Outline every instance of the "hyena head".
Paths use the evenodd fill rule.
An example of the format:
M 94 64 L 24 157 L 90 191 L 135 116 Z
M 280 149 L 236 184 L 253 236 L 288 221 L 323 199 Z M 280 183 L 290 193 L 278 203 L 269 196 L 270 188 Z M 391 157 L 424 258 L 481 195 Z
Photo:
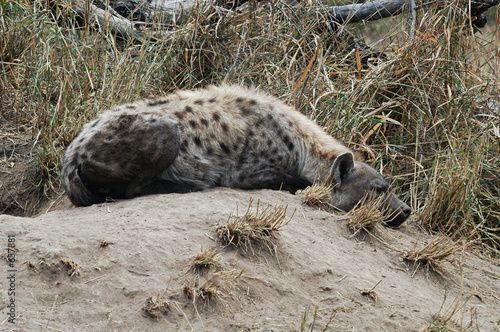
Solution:
M 384 197 L 384 202 L 381 207 L 382 211 L 386 217 L 386 222 L 388 226 L 396 227 L 403 223 L 411 214 L 411 208 L 399 199 L 394 193 L 386 179 L 377 171 L 365 163 L 354 160 L 354 155 L 350 152 L 345 152 L 337 157 L 331 170 L 331 179 L 333 180 L 334 188 L 332 192 L 332 204 L 342 210 L 349 211 L 353 209 L 366 195 L 368 199 L 375 199 L 380 197 Z

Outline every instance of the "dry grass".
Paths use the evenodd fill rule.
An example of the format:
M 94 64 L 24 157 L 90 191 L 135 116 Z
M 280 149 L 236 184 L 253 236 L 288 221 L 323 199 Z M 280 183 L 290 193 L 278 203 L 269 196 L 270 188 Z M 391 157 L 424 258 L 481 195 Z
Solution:
M 191 264 L 191 268 L 196 271 L 200 271 L 204 269 L 213 270 L 217 270 L 222 268 L 222 261 L 221 250 L 213 249 L 213 248 L 205 250 L 204 251 L 203 247 L 201 252 L 193 256 L 193 261 Z
M 445 235 L 439 235 L 427 243 L 420 247 L 418 247 L 418 242 L 415 243 L 414 248 L 404 252 L 402 257 L 406 260 L 416 264 L 415 271 L 421 266 L 425 268 L 427 271 L 431 270 L 440 273 L 444 270 L 443 262 L 455 263 L 456 259 L 455 255 L 463 249 L 459 244 L 453 241 Z
M 494 253 L 500 251 L 500 119 L 498 115 L 500 95 L 499 25 L 492 24 L 481 34 L 471 34 L 463 1 L 452 0 L 443 8 L 437 3 L 418 13 L 413 38 L 406 38 L 406 22 L 404 16 L 374 23 L 348 26 L 349 30 L 370 36 L 372 45 L 386 54 L 386 59 L 362 69 L 356 65 L 356 52 L 345 53 L 340 45 L 331 45 L 333 39 L 317 6 L 301 3 L 293 13 L 281 2 L 247 4 L 235 11 L 225 10 L 209 5 L 199 6 L 178 25 L 183 38 L 144 39 L 142 43 L 118 39 L 111 33 L 76 24 L 76 16 L 60 1 L 53 1 L 52 9 L 43 1 L 4 1 L 1 6 L 0 35 L 0 114 L 20 132 L 30 136 L 32 176 L 46 193 L 60 190 L 59 179 L 62 152 L 86 122 L 113 105 L 172 91 L 222 83 L 252 84 L 283 99 L 315 120 L 332 135 L 368 156 L 368 161 L 384 173 L 393 177 L 398 194 L 417 212 L 424 211 L 423 224 L 434 229 L 443 227 L 456 234 L 451 225 L 466 219 L 462 234 L 484 250 Z
M 465 297 L 463 289 L 461 291 L 446 310 L 442 310 L 446 299 L 446 295 L 443 301 L 443 304 L 438 313 L 434 314 L 431 322 L 421 329 L 420 332 L 449 332 L 480 331 L 480 326 L 477 321 L 477 309 L 470 310 L 466 310 L 465 306 L 471 297 Z M 465 317 L 470 313 L 470 318 Z M 462 277 L 462 283 L 463 281 L 463 275 Z
M 353 232 L 353 236 L 363 231 L 376 236 L 382 236 L 386 233 L 384 226 L 386 219 L 390 219 L 392 217 L 384 214 L 382 206 L 385 204 L 388 197 L 382 196 L 376 199 L 370 199 L 370 195 L 365 195 L 365 197 L 358 203 L 356 207 L 347 214 L 348 219 L 347 224 L 348 228 Z
M 72 277 L 75 275 L 79 275 L 80 273 L 80 269 L 77 263 L 73 261 L 66 257 L 62 258 L 61 257 L 61 261 L 66 268 L 68 269 L 68 274 L 71 278 Z
M 310 308 L 306 307 L 304 314 L 302 315 L 302 319 L 301 324 L 299 329 L 293 329 L 293 331 L 307 332 L 311 332 L 316 330 L 317 320 L 322 316 L 318 312 L 319 307 L 316 305 L 311 313 Z M 336 314 L 336 310 L 333 310 L 326 324 L 320 330 L 323 331 L 333 330 L 333 327 L 329 324 L 331 324 Z
M 331 199 L 331 194 L 334 185 L 327 183 L 319 184 L 321 183 L 314 183 L 313 185 L 306 188 L 296 193 L 303 196 L 303 204 L 311 206 L 319 207 L 324 208 L 333 208 L 333 206 L 329 203 Z
M 239 279 L 244 276 L 244 271 L 231 270 L 229 271 L 222 271 L 214 273 L 204 282 L 200 286 L 198 283 L 191 281 L 186 282 L 183 288 L 183 291 L 187 298 L 193 301 L 193 303 L 203 302 L 207 304 L 211 302 L 223 302 L 230 297 L 232 292 L 236 287 Z
M 240 217 L 238 215 L 229 217 L 226 225 L 220 225 L 217 227 L 218 239 L 225 245 L 233 245 L 241 248 L 246 251 L 254 252 L 252 244 L 262 244 L 274 253 L 275 243 L 277 235 L 282 229 L 291 219 L 286 220 L 286 214 L 288 205 L 282 203 L 275 206 L 268 206 L 263 209 L 260 205 L 260 200 L 258 200 L 254 212 L 252 207 L 253 203 L 253 198 L 249 203 L 246 213 Z
M 146 302 L 142 309 L 143 310 L 150 316 L 156 318 L 161 314 L 165 315 L 169 314 L 168 313 L 171 309 L 172 305 L 169 301 L 165 300 L 166 290 L 163 295 L 157 295 L 155 300 L 152 295 L 146 299 Z
M 377 302 L 378 298 L 378 296 L 374 290 L 380 283 L 383 280 L 380 280 L 376 285 L 369 289 L 363 289 L 360 291 L 362 295 L 366 296 L 375 302 Z

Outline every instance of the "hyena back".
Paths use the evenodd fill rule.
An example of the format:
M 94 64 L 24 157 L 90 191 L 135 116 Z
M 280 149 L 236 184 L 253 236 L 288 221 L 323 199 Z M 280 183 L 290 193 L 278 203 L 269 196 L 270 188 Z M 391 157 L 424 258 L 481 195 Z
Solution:
M 70 199 L 76 206 L 84 206 L 106 201 L 106 197 L 117 198 L 129 198 L 147 194 L 195 191 L 218 186 L 247 189 L 282 189 L 293 192 L 311 185 L 315 180 L 326 181 L 330 179 L 335 185 L 331 195 L 331 204 L 345 211 L 349 211 L 368 193 L 376 196 L 387 195 L 387 202 L 384 208 L 395 217 L 388 221 L 389 225 L 396 226 L 405 221 L 410 214 L 410 208 L 395 196 L 387 182 L 380 173 L 363 162 L 355 160 L 351 151 L 326 133 L 312 121 L 278 99 L 252 89 L 247 89 L 236 86 L 225 86 L 193 91 L 180 91 L 168 96 L 120 106 L 106 112 L 88 124 L 69 146 L 64 157 L 62 173 L 63 184 Z

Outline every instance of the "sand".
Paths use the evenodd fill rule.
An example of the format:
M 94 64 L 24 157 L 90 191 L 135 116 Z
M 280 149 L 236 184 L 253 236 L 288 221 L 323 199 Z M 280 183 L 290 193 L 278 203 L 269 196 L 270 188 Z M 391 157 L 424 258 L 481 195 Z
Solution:
M 413 216 L 400 229 L 386 229 L 381 241 L 366 234 L 353 235 L 346 225 L 346 217 L 302 204 L 302 196 L 272 190 L 246 191 L 219 188 L 202 192 L 150 196 L 80 208 L 70 208 L 49 212 L 34 218 L 0 215 L 1 270 L 0 283 L 0 331 L 300 331 L 303 323 L 306 330 L 322 331 L 328 325 L 332 331 L 418 331 L 430 324 L 438 314 L 447 318 L 456 305 L 460 310 L 451 318 L 451 327 L 472 325 L 475 330 L 496 331 L 500 320 L 500 265 L 498 261 L 482 257 L 470 250 L 457 256 L 455 263 L 443 263 L 439 273 L 416 266 L 402 259 L 401 252 L 422 245 L 433 237 L 420 230 Z M 216 226 L 226 224 L 231 215 L 244 215 L 251 198 L 262 206 L 287 204 L 287 223 L 275 238 L 275 247 L 256 244 L 246 251 L 233 246 L 223 247 L 217 239 Z M 219 249 L 223 262 L 218 270 L 192 270 L 193 256 L 203 249 Z M 195 291 L 209 279 L 215 280 L 220 292 L 215 298 L 187 297 L 183 287 L 189 282 Z M 152 318 L 144 308 L 148 299 L 154 302 L 159 295 L 165 307 Z M 15 262 L 9 267 L 8 244 L 15 243 Z M 229 281 L 214 277 L 215 273 L 232 273 L 237 279 Z M 15 324 L 8 321 L 12 298 L 15 302 Z M 372 296 L 361 293 L 374 287 Z

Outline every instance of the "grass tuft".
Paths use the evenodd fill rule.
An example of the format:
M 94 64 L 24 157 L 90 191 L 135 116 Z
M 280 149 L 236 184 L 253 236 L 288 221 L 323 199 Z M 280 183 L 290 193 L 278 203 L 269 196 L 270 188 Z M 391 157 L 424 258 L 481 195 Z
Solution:
M 331 199 L 331 194 L 334 185 L 326 183 L 321 184 L 317 183 L 312 184 L 314 185 L 308 187 L 296 193 L 303 196 L 303 204 L 316 207 L 328 208 L 332 208 L 332 205 L 329 203 Z
M 219 225 L 216 230 L 218 234 L 219 241 L 226 245 L 232 245 L 241 248 L 245 251 L 249 250 L 253 253 L 252 243 L 263 244 L 273 252 L 277 235 L 282 229 L 291 219 L 285 220 L 288 205 L 282 203 L 273 207 L 269 206 L 261 208 L 259 199 L 257 202 L 255 212 L 252 211 L 253 199 L 251 199 L 246 212 L 242 217 L 234 216 L 228 217 L 227 225 Z
M 217 250 L 212 248 L 204 251 L 203 247 L 201 252 L 193 256 L 193 262 L 191 263 L 191 267 L 193 270 L 200 271 L 204 269 L 213 270 L 217 270 L 222 268 L 222 261 L 221 250 Z
M 370 199 L 369 195 L 365 195 L 363 199 L 359 202 L 355 208 L 349 212 L 347 216 L 349 217 L 347 224 L 348 228 L 353 232 L 353 236 L 362 231 L 378 236 L 382 236 L 385 232 L 384 224 L 386 219 L 390 219 L 392 217 L 386 215 L 383 208 L 381 208 L 389 197 L 387 196 L 381 196 L 376 199 Z
M 402 257 L 406 260 L 416 264 L 415 273 L 420 266 L 426 269 L 427 273 L 430 270 L 440 273 L 444 270 L 443 263 L 446 262 L 455 263 L 456 259 L 455 255 L 460 251 L 462 251 L 462 246 L 455 242 L 445 235 L 439 235 L 427 243 L 420 247 L 418 247 L 418 242 L 416 242 L 413 248 L 404 252 Z
M 61 257 L 61 261 L 68 270 L 68 274 L 71 278 L 72 277 L 75 275 L 79 275 L 80 273 L 80 269 L 77 263 L 73 261 L 66 257 L 62 258 Z
M 160 316 L 160 314 L 167 315 L 171 308 L 171 303 L 168 301 L 164 299 L 165 293 L 161 296 L 158 294 L 154 300 L 153 296 L 151 296 L 146 299 L 146 302 L 142 309 L 151 317 L 152 317 L 156 318 Z
M 183 288 L 183 291 L 187 298 L 191 300 L 195 303 L 201 301 L 207 304 L 211 302 L 223 302 L 230 297 L 232 292 L 235 288 L 239 279 L 244 276 L 244 271 L 231 270 L 229 271 L 222 271 L 214 273 L 204 282 L 200 285 L 192 281 L 187 281 Z

